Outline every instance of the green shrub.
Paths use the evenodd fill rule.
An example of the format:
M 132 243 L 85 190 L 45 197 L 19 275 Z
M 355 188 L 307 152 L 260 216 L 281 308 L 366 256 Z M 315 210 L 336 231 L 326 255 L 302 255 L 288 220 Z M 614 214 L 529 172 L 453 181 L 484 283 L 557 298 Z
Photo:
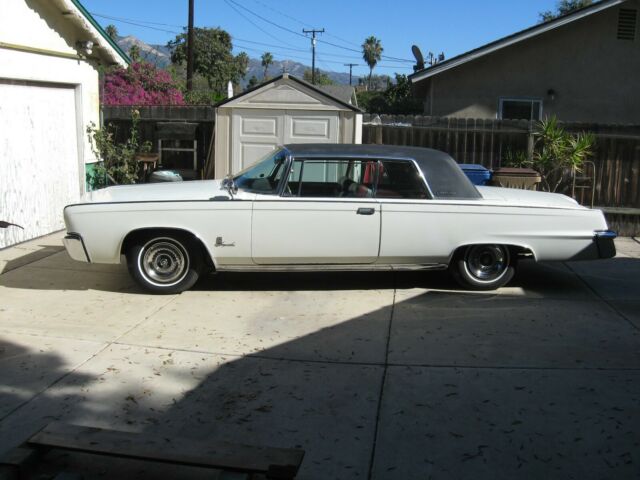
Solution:
M 100 161 L 94 167 L 91 172 L 87 174 L 87 183 L 91 189 L 102 188 L 110 184 L 131 184 L 136 183 L 138 176 L 138 164 L 135 157 L 141 153 L 148 153 L 151 149 L 151 142 L 140 142 L 138 130 L 140 115 L 138 110 L 132 109 L 132 125 L 129 132 L 129 138 L 123 143 L 116 142 L 116 128 L 111 123 L 100 129 L 92 122 L 87 126 L 86 130 L 93 152 Z

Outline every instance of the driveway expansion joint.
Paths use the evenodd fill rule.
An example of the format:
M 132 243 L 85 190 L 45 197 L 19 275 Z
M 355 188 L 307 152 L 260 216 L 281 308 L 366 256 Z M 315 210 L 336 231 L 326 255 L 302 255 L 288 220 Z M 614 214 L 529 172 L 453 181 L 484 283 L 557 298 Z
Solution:
M 586 280 L 567 263 L 563 262 L 568 269 L 599 299 L 605 304 L 614 312 L 620 317 L 626 321 L 633 329 L 640 332 L 640 326 L 637 325 L 625 315 L 614 306 L 609 300 L 605 298 L 594 289 Z
M 392 301 L 392 305 L 390 311 L 385 349 L 385 353 L 382 376 L 376 411 L 374 433 L 368 472 L 367 479 L 371 480 L 373 476 L 373 471 L 376 454 L 377 441 L 379 432 L 383 397 L 389 362 L 388 363 L 393 319 L 396 305 L 397 283 L 397 274 L 394 273 L 394 288 Z

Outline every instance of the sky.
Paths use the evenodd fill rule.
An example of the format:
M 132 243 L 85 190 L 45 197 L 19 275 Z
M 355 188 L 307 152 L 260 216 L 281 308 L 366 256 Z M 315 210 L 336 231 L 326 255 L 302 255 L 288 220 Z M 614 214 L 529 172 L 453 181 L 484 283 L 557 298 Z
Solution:
M 358 76 L 369 72 L 362 58 L 360 46 L 366 37 L 373 35 L 380 39 L 384 49 L 383 57 L 376 68 L 378 74 L 411 73 L 414 59 L 410 49 L 413 44 L 418 45 L 426 58 L 429 51 L 435 54 L 442 52 L 449 58 L 537 23 L 539 12 L 554 9 L 557 0 L 402 0 L 325 0 L 321 2 L 309 0 L 195 0 L 195 27 L 219 27 L 232 34 L 235 54 L 244 50 L 251 58 L 259 58 L 264 51 L 271 51 L 277 60 L 289 59 L 311 65 L 311 40 L 303 34 L 302 29 L 325 29 L 325 33 L 319 34 L 316 51 L 317 67 L 326 70 L 349 72 L 345 63 L 357 63 L 352 72 Z M 175 37 L 188 22 L 188 0 L 80 0 L 103 26 L 114 24 L 122 36 L 133 35 L 149 44 L 164 44 Z

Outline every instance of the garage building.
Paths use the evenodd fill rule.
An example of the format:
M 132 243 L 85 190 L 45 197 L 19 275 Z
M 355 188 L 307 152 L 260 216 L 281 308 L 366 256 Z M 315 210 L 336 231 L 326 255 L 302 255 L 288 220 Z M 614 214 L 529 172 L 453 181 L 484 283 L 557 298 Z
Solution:
M 0 220 L 23 225 L 24 231 L 14 227 L 0 230 L 0 249 L 41 236 L 63 228 L 63 206 L 78 201 L 85 188 L 86 165 L 96 161 L 85 131 L 90 122 L 99 125 L 99 91 L 98 68 L 115 64 L 126 66 L 129 60 L 77 0 L 12 0 L 3 3 L 0 18 Z

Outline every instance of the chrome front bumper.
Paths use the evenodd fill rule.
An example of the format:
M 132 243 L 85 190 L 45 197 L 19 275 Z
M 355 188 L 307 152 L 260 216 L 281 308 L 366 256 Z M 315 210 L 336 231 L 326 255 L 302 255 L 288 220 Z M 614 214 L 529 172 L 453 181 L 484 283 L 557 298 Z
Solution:
M 90 260 L 82 238 L 79 234 L 73 233 L 69 233 L 63 238 L 63 243 L 70 257 L 74 260 L 84 262 L 90 262 Z

